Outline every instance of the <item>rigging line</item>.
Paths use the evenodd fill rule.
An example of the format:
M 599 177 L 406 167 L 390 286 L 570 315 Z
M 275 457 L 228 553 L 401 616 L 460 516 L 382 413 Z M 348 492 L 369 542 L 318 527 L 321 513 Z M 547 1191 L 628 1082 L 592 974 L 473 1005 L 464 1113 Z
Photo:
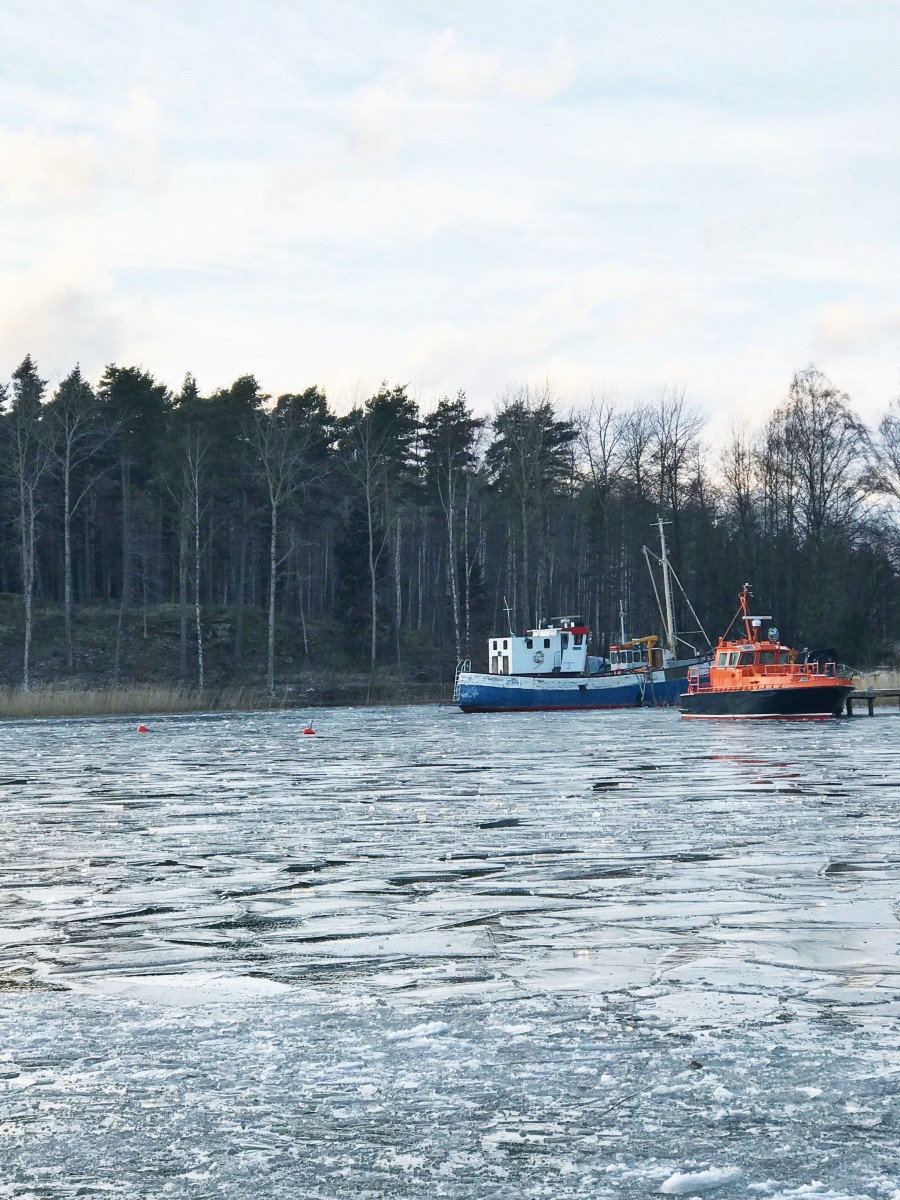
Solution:
M 739 608 L 735 614 L 725 632 L 720 639 L 722 641 L 726 640 L 729 632 L 737 619 L 741 614 L 742 610 L 739 606 Z
M 650 562 L 650 556 L 651 552 L 646 545 L 642 547 L 647 565 L 658 609 L 663 626 L 665 629 L 666 621 Z M 656 558 L 661 563 L 662 559 Z M 653 557 L 658 557 L 654 554 Z
M 700 630 L 706 640 L 709 647 L 712 648 L 712 644 L 696 613 L 690 600 L 674 569 L 670 565 L 670 570 L 672 575 L 675 579 L 692 615 L 697 622 Z
M 685 604 L 690 608 L 691 613 L 700 629 L 701 634 L 706 638 L 708 648 L 713 649 L 713 643 L 709 641 L 709 635 L 703 628 L 703 622 L 697 615 L 694 605 L 691 604 L 690 596 L 684 591 L 684 584 L 680 581 L 672 564 L 668 563 L 668 568 L 672 573 L 672 578 L 678 585 L 678 590 L 684 597 Z M 644 557 L 651 553 L 658 563 L 662 566 L 662 559 L 645 545 L 643 548 Z M 682 642 L 687 646 L 690 646 L 690 642 L 685 642 L 683 637 L 679 637 L 677 641 Z M 650 572 L 650 582 L 653 582 L 653 572 Z M 656 605 L 659 605 L 659 593 L 656 597 Z M 727 625 L 729 630 L 734 623 L 733 618 L 731 625 Z M 656 589 L 656 585 L 654 581 L 653 586 L 654 593 Z M 737 617 L 740 612 L 740 610 L 733 616 Z M 660 607 L 660 618 L 662 615 L 662 611 Z M 647 564 L 649 567 L 649 558 Z

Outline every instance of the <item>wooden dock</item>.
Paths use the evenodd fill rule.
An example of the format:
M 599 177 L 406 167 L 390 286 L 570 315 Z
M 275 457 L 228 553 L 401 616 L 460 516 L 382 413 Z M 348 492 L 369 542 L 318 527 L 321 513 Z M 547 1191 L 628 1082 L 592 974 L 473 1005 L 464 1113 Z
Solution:
M 874 708 L 876 700 L 896 698 L 900 704 L 900 688 L 869 688 L 852 692 L 846 699 L 846 716 L 853 716 L 853 703 L 866 702 L 869 716 L 874 716 Z

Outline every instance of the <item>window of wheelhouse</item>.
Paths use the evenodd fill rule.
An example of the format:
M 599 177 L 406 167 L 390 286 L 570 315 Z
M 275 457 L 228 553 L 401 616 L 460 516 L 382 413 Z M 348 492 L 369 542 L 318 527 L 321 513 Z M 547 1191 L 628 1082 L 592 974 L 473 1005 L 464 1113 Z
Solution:
M 717 667 L 723 667 L 727 666 L 728 658 L 727 652 L 718 652 L 716 663 Z
M 739 651 L 733 651 L 729 653 L 728 660 L 728 664 L 731 668 L 738 664 L 739 655 Z
M 761 650 L 759 653 L 759 662 L 763 665 L 772 665 L 778 662 L 778 652 L 774 650 Z
M 740 653 L 740 659 L 739 661 L 741 666 L 754 665 L 756 654 L 753 650 L 745 650 Z

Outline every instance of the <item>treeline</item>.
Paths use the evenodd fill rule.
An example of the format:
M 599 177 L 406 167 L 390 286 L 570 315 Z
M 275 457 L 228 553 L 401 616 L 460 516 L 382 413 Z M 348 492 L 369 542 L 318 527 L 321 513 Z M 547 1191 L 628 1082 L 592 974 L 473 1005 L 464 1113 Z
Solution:
M 621 608 L 631 634 L 658 630 L 659 619 L 642 547 L 656 548 L 655 520 L 665 518 L 671 558 L 701 620 L 713 636 L 732 615 L 739 586 L 749 579 L 762 606 L 796 644 L 832 644 L 847 661 L 862 666 L 893 656 L 898 630 L 898 542 L 889 499 L 900 492 L 900 413 L 890 406 L 877 430 L 867 430 L 843 395 L 813 368 L 796 375 L 780 408 L 756 430 L 734 429 L 725 446 L 710 451 L 702 440 L 703 420 L 680 391 L 665 391 L 650 402 L 625 406 L 602 396 L 565 412 L 548 389 L 516 388 L 501 397 L 491 418 L 477 417 L 462 393 L 423 413 L 404 386 L 386 386 L 345 415 L 336 415 L 317 386 L 269 398 L 251 375 L 203 397 L 190 375 L 176 394 L 142 369 L 110 365 L 93 387 L 76 367 L 51 393 L 29 356 L 0 390 L 0 591 L 22 596 L 22 683 L 29 685 L 35 606 L 60 605 L 65 615 L 66 664 L 78 670 L 78 606 L 110 605 L 116 613 L 113 675 L 124 673 L 139 616 L 160 602 L 177 606 L 180 624 L 178 675 L 204 685 L 204 615 L 211 606 L 227 606 L 234 617 L 230 651 L 236 668 L 243 662 L 244 613 L 252 606 L 264 612 L 268 634 L 266 685 L 275 689 L 278 621 L 288 613 L 300 624 L 299 656 L 336 656 L 372 668 L 427 650 L 446 665 L 466 656 L 482 664 L 485 637 L 510 623 L 518 630 L 557 613 L 583 613 L 600 647 L 617 636 Z M 682 628 L 696 624 L 679 610 Z

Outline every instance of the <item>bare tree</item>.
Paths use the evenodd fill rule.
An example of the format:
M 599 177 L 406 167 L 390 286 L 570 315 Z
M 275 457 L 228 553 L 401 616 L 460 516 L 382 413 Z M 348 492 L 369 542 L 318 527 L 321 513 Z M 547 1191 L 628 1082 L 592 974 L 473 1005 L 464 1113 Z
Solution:
M 189 516 L 193 546 L 194 616 L 197 655 L 197 686 L 200 693 L 204 691 L 204 652 L 201 613 L 201 520 L 203 513 L 201 495 L 207 447 L 202 443 L 200 429 L 188 429 L 185 448 L 183 470 L 185 508 Z
M 557 419 L 549 386 L 537 390 L 526 386 L 514 389 L 501 396 L 493 422 L 494 439 L 486 454 L 486 463 L 497 486 L 507 491 L 515 505 L 521 542 L 522 614 L 527 621 L 533 610 L 537 620 L 544 592 L 545 540 L 541 535 L 551 499 L 562 492 L 572 479 L 572 446 L 577 432 L 569 421 Z
M 751 436 L 746 424 L 732 424 L 728 439 L 720 453 L 720 467 L 724 488 L 724 501 L 736 524 L 745 554 L 749 560 L 754 542 L 756 519 L 756 500 L 755 493 L 757 474 Z
M 85 473 L 81 469 L 102 450 L 114 435 L 115 429 L 102 423 L 97 399 L 77 366 L 61 383 L 47 406 L 48 434 L 55 470 L 61 482 L 63 494 L 64 592 L 64 617 L 67 668 L 73 669 L 72 617 L 73 613 L 72 520 L 89 493 L 111 466 Z
M 324 397 L 311 391 L 299 397 L 283 396 L 272 410 L 261 409 L 254 413 L 247 434 L 256 469 L 266 497 L 269 520 L 269 579 L 267 641 L 267 690 L 270 696 L 275 695 L 275 659 L 276 597 L 279 568 L 290 552 L 290 548 L 283 554 L 279 554 L 279 523 L 289 502 L 313 482 L 311 470 L 311 452 L 321 438 L 320 413 Z
M 650 408 L 650 424 L 652 432 L 652 460 L 656 469 L 657 502 L 661 510 L 670 512 L 676 524 L 685 490 L 685 474 L 696 448 L 698 439 L 705 422 L 704 417 L 688 403 L 684 389 L 677 388 L 671 390 L 665 389 L 659 394 L 656 404 Z
M 812 545 L 821 548 L 828 530 L 850 530 L 862 512 L 866 501 L 866 487 L 871 445 L 866 428 L 849 407 L 849 397 L 836 389 L 822 373 L 811 367 L 794 375 L 785 405 L 774 414 L 768 425 L 769 441 L 780 453 L 782 482 L 791 489 L 791 502 L 796 506 L 801 536 Z
M 468 511 L 471 491 L 471 477 L 476 465 L 476 443 L 485 421 L 473 417 L 466 404 L 465 394 L 460 391 L 454 401 L 444 398 L 424 422 L 425 473 L 427 483 L 437 496 L 445 526 L 447 556 L 446 568 L 449 586 L 456 658 L 461 658 L 463 638 L 462 632 L 461 571 L 466 576 L 470 551 L 466 539 Z M 463 530 L 458 529 L 462 516 Z
M 23 598 L 25 620 L 23 658 L 23 690 L 30 690 L 30 660 L 33 631 L 33 610 L 36 557 L 36 521 L 41 506 L 40 497 L 41 484 L 50 467 L 50 457 L 45 426 L 42 422 L 42 401 L 47 383 L 39 377 L 29 354 L 13 374 L 13 394 L 9 416 L 10 448 L 10 463 L 18 497 Z

